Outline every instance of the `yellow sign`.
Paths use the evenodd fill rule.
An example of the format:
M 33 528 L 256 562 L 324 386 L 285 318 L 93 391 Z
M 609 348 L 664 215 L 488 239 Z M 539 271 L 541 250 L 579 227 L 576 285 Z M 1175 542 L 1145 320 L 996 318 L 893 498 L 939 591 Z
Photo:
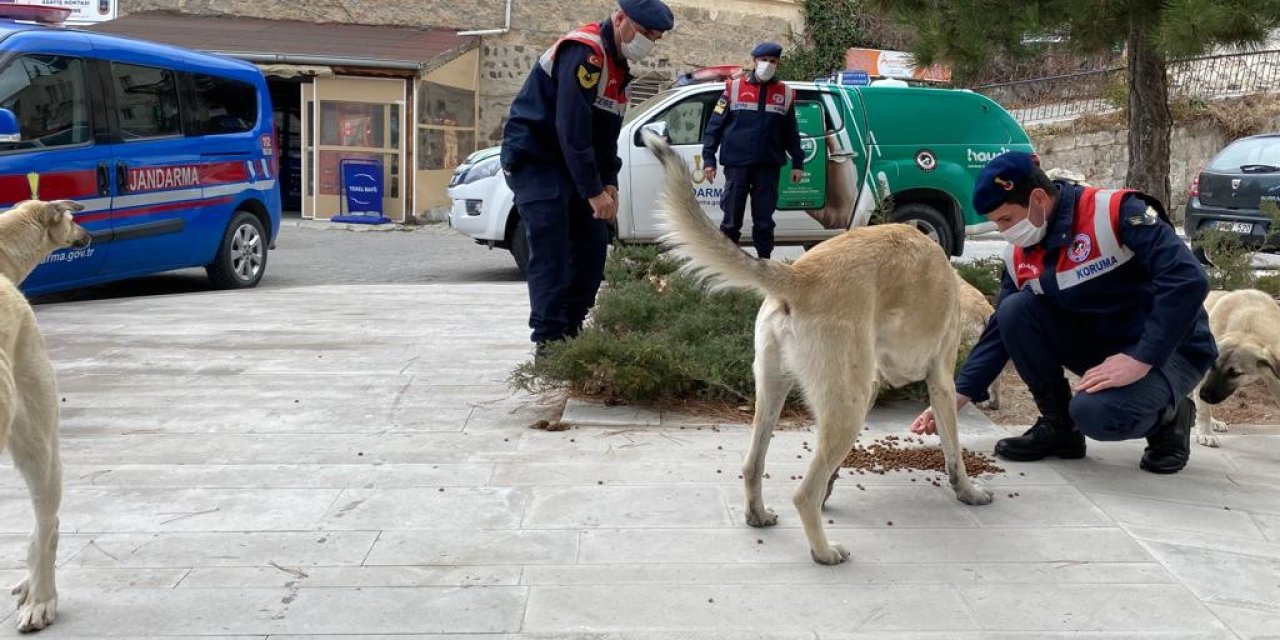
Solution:
M 577 76 L 580 83 L 583 88 L 588 89 L 595 87 L 599 80 L 601 75 L 599 71 L 591 73 L 585 65 L 579 65 L 577 72 Z
M 27 173 L 27 177 L 30 189 L 30 200 L 40 200 L 38 191 L 39 185 L 39 174 L 35 172 Z

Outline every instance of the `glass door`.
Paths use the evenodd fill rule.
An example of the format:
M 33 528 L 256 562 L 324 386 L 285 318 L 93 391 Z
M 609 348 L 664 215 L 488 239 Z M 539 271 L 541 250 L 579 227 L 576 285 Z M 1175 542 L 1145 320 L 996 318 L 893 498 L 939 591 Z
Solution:
M 354 77 L 319 77 L 313 85 L 304 87 L 302 96 L 304 113 L 303 135 L 304 143 L 304 217 L 324 220 L 347 213 L 343 193 L 344 165 L 376 163 L 381 171 L 382 214 L 397 222 L 405 221 L 406 197 L 404 118 L 406 84 L 404 80 Z

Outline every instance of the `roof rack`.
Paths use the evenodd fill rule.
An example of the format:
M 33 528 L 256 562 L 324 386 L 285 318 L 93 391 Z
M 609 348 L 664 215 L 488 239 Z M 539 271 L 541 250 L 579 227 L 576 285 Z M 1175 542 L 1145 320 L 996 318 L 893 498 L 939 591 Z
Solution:
M 28 22 L 53 26 L 62 26 L 67 18 L 72 14 L 72 9 L 65 7 L 50 6 L 5 2 L 0 0 L 0 20 L 10 20 Z

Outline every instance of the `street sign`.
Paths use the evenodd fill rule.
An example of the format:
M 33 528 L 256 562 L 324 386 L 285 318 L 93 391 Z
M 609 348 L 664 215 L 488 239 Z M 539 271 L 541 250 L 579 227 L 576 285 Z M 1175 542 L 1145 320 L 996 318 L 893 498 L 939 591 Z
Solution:
M 94 24 L 115 19 L 118 15 L 118 0 L 0 0 L 0 4 L 22 4 L 70 9 L 71 13 L 65 20 L 66 25 L 83 25 Z

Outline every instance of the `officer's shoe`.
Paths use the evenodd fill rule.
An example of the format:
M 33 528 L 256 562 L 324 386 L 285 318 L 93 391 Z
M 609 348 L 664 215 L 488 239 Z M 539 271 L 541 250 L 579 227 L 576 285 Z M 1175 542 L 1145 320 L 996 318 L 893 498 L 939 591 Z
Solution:
M 998 441 L 995 447 L 995 455 L 1008 460 L 1023 462 L 1036 461 L 1053 456 L 1065 459 L 1079 459 L 1084 457 L 1086 451 L 1084 435 L 1067 421 L 1054 420 L 1041 416 L 1033 426 L 1021 436 L 1006 438 Z
M 1182 397 L 1176 407 L 1166 411 L 1157 430 L 1146 438 L 1148 443 L 1140 463 L 1140 469 L 1159 474 L 1171 474 L 1182 470 L 1189 460 L 1190 448 L 1190 437 L 1196 414 L 1194 403 L 1188 397 Z

